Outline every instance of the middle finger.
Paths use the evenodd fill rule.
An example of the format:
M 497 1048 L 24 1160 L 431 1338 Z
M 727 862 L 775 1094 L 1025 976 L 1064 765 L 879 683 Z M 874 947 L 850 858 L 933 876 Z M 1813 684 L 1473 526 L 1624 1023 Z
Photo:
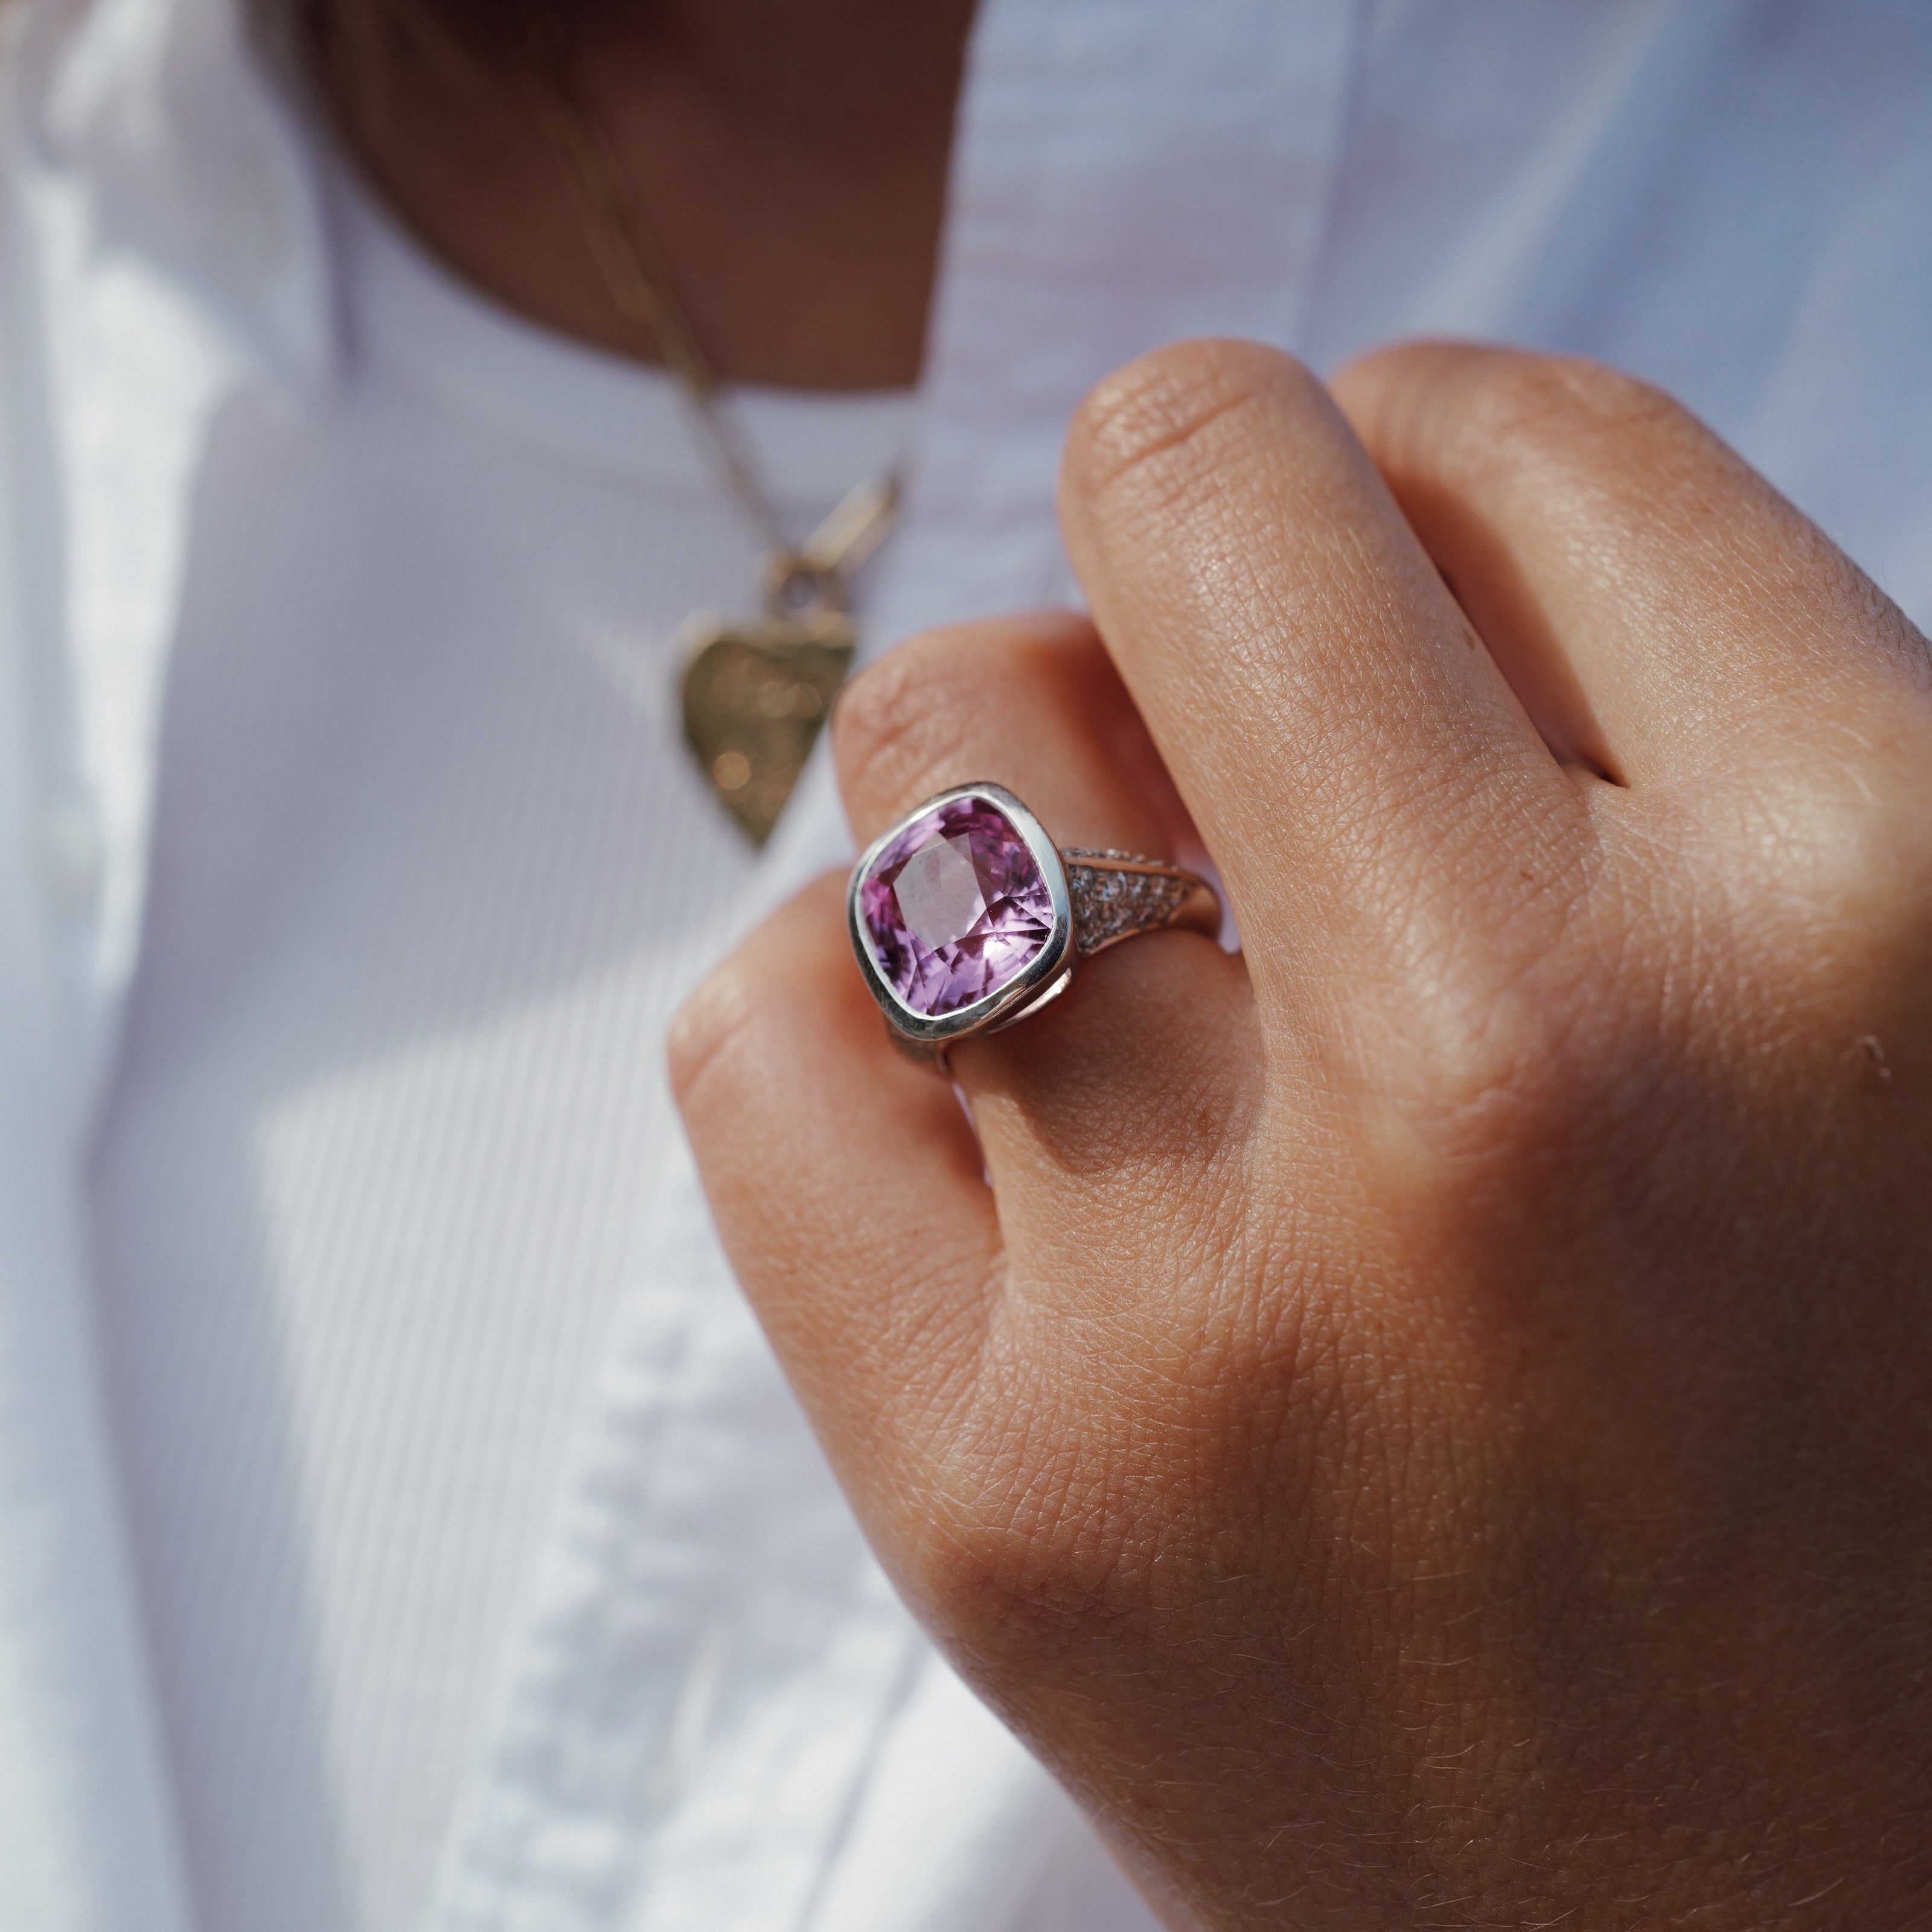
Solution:
M 1548 874 L 1552 826 L 1575 819 L 1580 798 L 1444 586 L 1364 449 L 1318 382 L 1286 356 L 1249 344 L 1199 342 L 1157 352 L 1113 376 L 1090 398 L 1070 442 L 1061 500 L 1068 544 L 1108 647 L 1228 886 L 1263 1010 L 1288 1016 L 1306 1002 L 1310 956 L 1344 982 L 1495 932 Z

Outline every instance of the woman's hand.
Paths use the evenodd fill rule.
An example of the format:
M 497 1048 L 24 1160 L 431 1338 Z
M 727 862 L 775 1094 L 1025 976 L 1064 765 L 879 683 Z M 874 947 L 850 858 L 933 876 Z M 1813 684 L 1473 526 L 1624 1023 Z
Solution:
M 1245 950 L 1166 934 L 1097 956 L 1050 1010 L 953 1054 L 979 1144 L 945 1082 L 893 1050 L 849 956 L 837 881 L 808 892 L 718 972 L 680 1023 L 674 1072 L 726 1245 L 885 1564 L 960 1670 L 1066 1780 L 1174 1926 L 1898 1928 L 1932 1919 L 1932 682 L 1924 641 L 1817 531 L 1670 401 L 1601 369 L 1498 352 L 1413 347 L 1358 364 L 1329 393 L 1281 356 L 1214 343 L 1164 351 L 1103 385 L 1072 434 L 1063 517 L 1096 623 L 1025 619 L 918 640 L 861 678 L 839 710 L 836 751 L 861 838 L 946 784 L 987 778 L 1016 790 L 1061 842 L 1172 854 L 1198 833 L 1222 875 Z

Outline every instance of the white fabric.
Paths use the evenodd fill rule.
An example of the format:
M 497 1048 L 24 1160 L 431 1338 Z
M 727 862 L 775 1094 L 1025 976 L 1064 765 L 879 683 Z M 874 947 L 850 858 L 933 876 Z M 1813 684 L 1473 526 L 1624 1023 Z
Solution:
M 1768 0 L 987 0 L 976 33 L 908 518 L 875 585 L 873 634 L 1068 593 L 1050 507 L 1060 428 L 1088 382 L 1139 348 L 1203 329 L 1263 335 L 1328 363 L 1376 339 L 1424 327 L 1581 349 L 1658 377 L 1691 401 L 1850 548 L 1922 623 L 1932 613 L 1932 17 L 1912 0 L 1794 8 Z M 0 655 L 0 1923 L 72 1932 L 208 1924 L 181 1850 L 192 1778 L 137 1595 L 105 1423 L 94 1296 L 128 1293 L 130 1257 L 97 1280 L 81 1251 L 82 1153 L 134 985 L 127 1069 L 136 1068 L 152 958 L 142 950 L 163 686 L 190 686 L 197 510 L 229 462 L 280 488 L 346 393 L 341 266 L 288 117 L 246 68 L 227 0 L 28 0 L 8 111 L 4 210 Z M 560 1470 L 419 1922 L 428 1928 L 1113 1932 L 1145 1922 L 1065 1800 L 939 1665 L 867 1560 L 718 1257 L 686 1160 L 643 1144 L 629 1228 L 578 1229 L 579 1253 L 624 1256 L 590 1390 Z M 844 842 L 822 764 L 768 853 L 687 934 L 691 949 L 752 914 Z M 386 1054 L 392 1075 L 491 1028 L 543 1029 L 547 1015 L 504 958 L 490 1012 L 456 1017 L 430 999 Z M 296 916 L 315 916 L 304 841 L 280 827 L 266 841 Z M 317 1924 L 359 1882 L 340 1870 L 328 1898 L 290 1890 L 270 1924 Z M 594 974 L 552 989 L 586 1029 L 603 1022 Z M 315 1067 L 306 1089 L 354 1109 L 356 1068 Z M 501 1100 L 532 1133 L 551 1097 L 536 1078 Z M 585 1351 L 547 1339 L 532 1373 L 568 1380 Z M 384 1199 L 351 1188 L 340 1207 L 352 1238 Z M 446 1210 L 455 1250 L 478 1232 L 460 1201 Z M 426 1388 L 426 1410 L 454 1415 L 465 1398 Z M 206 698 L 182 722 L 212 731 L 220 710 Z M 421 746 L 426 789 L 443 767 L 433 738 Z
M 598 1347 L 658 1232 L 639 1223 L 638 1183 L 661 1168 L 675 1131 L 659 1042 L 754 862 L 682 748 L 675 686 L 680 621 L 755 595 L 758 553 L 665 379 L 523 327 L 448 283 L 348 192 L 336 197 L 345 345 L 339 377 L 303 412 L 238 400 L 214 426 L 197 484 L 162 743 L 146 933 L 116 1076 L 100 1112 L 90 1192 L 101 1340 L 178 1805 L 202 1922 L 214 1932 L 268 1925 L 292 1894 L 311 1927 L 406 1928 L 418 1916 Z M 756 397 L 736 406 L 792 527 L 808 531 L 853 483 L 886 472 L 909 440 L 910 399 Z

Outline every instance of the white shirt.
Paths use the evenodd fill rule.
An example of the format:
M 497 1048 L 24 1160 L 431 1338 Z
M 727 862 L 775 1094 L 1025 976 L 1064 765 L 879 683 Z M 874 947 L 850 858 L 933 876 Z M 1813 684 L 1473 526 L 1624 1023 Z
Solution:
M 308 1932 L 402 1932 L 419 1918 L 600 1346 L 656 1240 L 641 1199 L 675 1135 L 660 1042 L 678 1001 L 722 943 L 756 862 L 680 742 L 678 629 L 693 611 L 754 602 L 758 551 L 667 379 L 526 327 L 441 275 L 346 186 L 331 196 L 345 328 L 336 379 L 302 412 L 242 401 L 214 428 L 199 478 L 164 713 L 145 931 L 115 1074 L 100 1106 L 88 1200 L 102 1346 L 149 1649 L 194 1894 L 205 1932 L 250 1932 L 294 1914 Z M 758 395 L 734 405 L 780 508 L 801 536 L 854 484 L 887 472 L 910 447 L 910 399 Z
M 988 0 L 975 33 L 906 520 L 874 589 L 873 635 L 1070 594 L 1051 512 L 1064 419 L 1090 382 L 1137 350 L 1189 332 L 1259 335 L 1328 364 L 1374 340 L 1423 328 L 1502 338 L 1599 354 L 1675 388 L 1844 543 L 1922 623 L 1931 611 L 1932 17 L 1912 0 L 1795 8 L 1738 0 Z M 8 130 L 0 534 L 0 1922 L 61 1929 L 188 1924 L 196 1805 L 244 1804 L 183 1763 L 129 1541 L 90 1310 L 134 1278 L 84 1252 L 81 1154 L 122 1039 L 134 1066 L 165 921 L 152 802 L 179 782 L 155 725 L 167 682 L 190 677 L 197 495 L 243 424 L 298 453 L 342 397 L 344 261 L 316 212 L 308 151 L 238 55 L 226 0 L 32 0 Z M 1093 1932 L 1145 1924 L 1066 1800 L 955 1682 L 883 1587 L 724 1272 L 681 1150 L 638 1142 L 637 1232 L 580 1228 L 581 1253 L 622 1254 L 608 1340 L 560 1343 L 532 1376 L 587 1381 L 505 1632 L 421 1909 L 425 1927 Z M 764 860 L 721 897 L 705 936 L 741 922 L 844 843 L 822 764 Z M 292 917 L 316 917 L 311 846 L 280 827 L 267 839 Z M 385 1077 L 404 1081 L 459 1030 L 427 998 L 419 1028 L 390 1042 Z M 338 1610 L 330 1670 L 370 1682 L 383 1634 Z M 280 1120 L 266 1110 L 244 1207 L 272 1206 Z M 487 1549 L 496 1500 L 465 1492 L 452 1506 L 453 1544 Z M 313 1066 L 302 1090 L 343 1126 L 368 1090 Z M 341 1211 L 374 1249 L 397 1194 L 352 1187 Z M 326 1522 L 292 1526 L 290 1572 L 338 1562 Z M 490 1090 L 537 1139 L 546 1096 L 536 1078 Z M 564 995 L 586 1029 L 608 1024 L 593 976 Z M 571 1028 L 532 997 L 510 1025 Z M 188 1031 L 161 1043 L 191 1085 Z M 277 1922 L 304 1924 L 312 1900 L 290 1893 Z M 470 1399 L 451 1388 L 424 1397 L 445 1416 Z

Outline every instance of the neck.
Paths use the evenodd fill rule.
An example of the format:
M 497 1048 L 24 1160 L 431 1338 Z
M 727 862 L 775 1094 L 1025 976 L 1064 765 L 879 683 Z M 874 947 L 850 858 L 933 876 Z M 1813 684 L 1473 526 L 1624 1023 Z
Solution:
M 728 380 L 834 391 L 904 386 L 917 378 L 942 215 L 947 162 L 971 0 L 662 0 L 650 6 L 606 2 L 584 10 L 566 51 L 573 92 L 605 131 L 630 194 L 662 243 L 679 298 L 708 360 Z M 459 62 L 424 36 L 396 34 L 384 46 L 379 74 L 369 59 L 346 50 L 328 64 L 328 90 L 340 124 L 372 182 L 432 250 L 487 292 L 536 320 L 616 352 L 656 361 L 657 347 L 618 307 L 603 278 L 563 167 L 534 110 L 530 74 L 500 48 Z

